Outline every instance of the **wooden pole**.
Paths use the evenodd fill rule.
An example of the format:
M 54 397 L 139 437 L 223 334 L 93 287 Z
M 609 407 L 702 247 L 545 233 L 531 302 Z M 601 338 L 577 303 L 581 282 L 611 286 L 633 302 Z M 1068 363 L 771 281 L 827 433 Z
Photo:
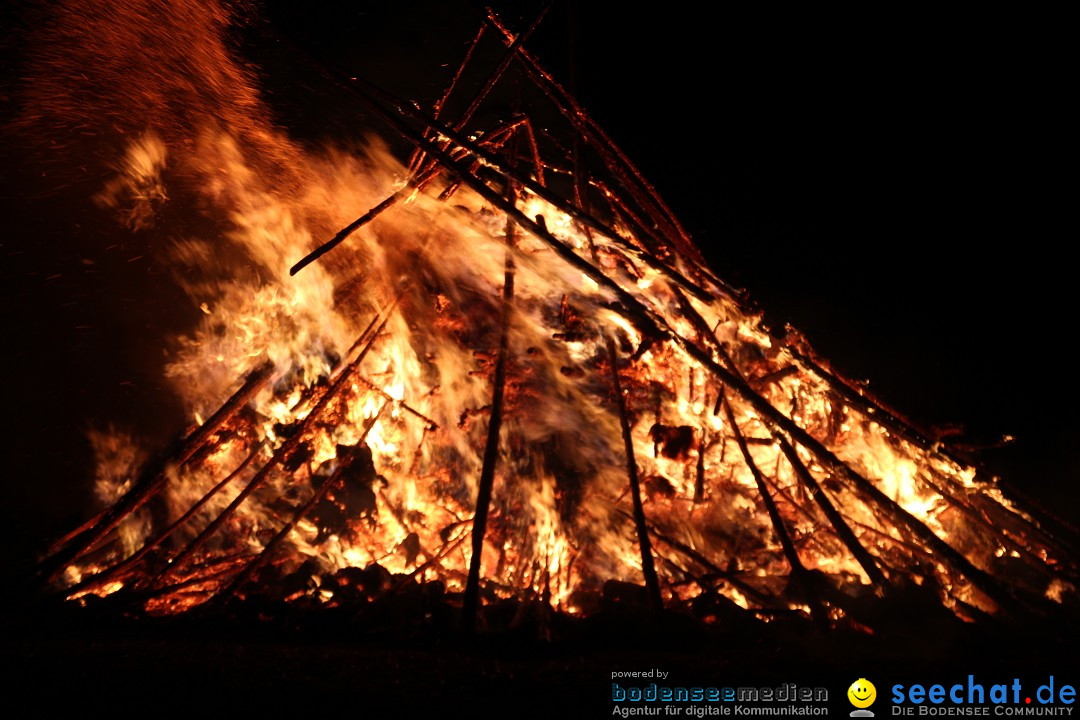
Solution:
M 476 619 L 479 602 L 479 589 L 483 547 L 498 455 L 503 408 L 509 343 L 509 333 L 514 293 L 514 276 L 513 249 L 515 245 L 515 221 L 508 215 L 505 230 L 506 249 L 499 343 L 493 381 L 494 387 L 487 435 L 472 530 L 472 551 L 468 576 L 463 602 L 463 625 L 467 632 L 474 632 L 476 625 Z M 516 193 L 513 182 L 509 181 L 506 190 L 506 203 L 513 208 L 516 202 Z M 516 146 L 516 140 L 510 144 Z
M 764 478 L 753 458 L 728 402 L 725 397 L 723 404 L 725 414 L 746 464 L 753 476 L 760 495 L 764 503 L 772 525 L 780 541 L 783 552 L 791 569 L 792 577 L 799 586 L 811 608 L 814 619 L 820 623 L 827 623 L 828 616 L 806 568 L 803 564 L 784 524 L 774 500 L 769 492 Z
M 642 563 L 642 570 L 651 608 L 655 612 L 662 610 L 663 604 L 651 549 L 641 495 L 637 464 L 635 458 L 632 435 L 617 367 L 617 354 L 614 341 L 609 338 L 608 343 L 609 358 L 612 363 L 612 383 L 619 414 L 626 460 L 626 466 L 633 509 L 633 515 Z
M 884 590 L 889 587 L 888 581 L 877 564 L 876 560 L 861 544 L 857 537 L 837 510 L 812 474 L 798 456 L 795 450 L 781 433 L 774 433 L 774 436 L 799 480 L 809 489 L 812 497 L 826 516 L 841 540 L 861 566 L 875 587 Z
M 336 233 L 333 237 L 299 260 L 290 269 L 290 276 L 293 276 L 337 247 L 358 230 L 371 222 L 384 212 L 411 195 L 414 191 L 422 189 L 443 171 L 435 165 L 431 164 L 411 177 L 406 185 L 393 193 Z M 521 121 L 516 121 L 493 131 L 479 141 L 481 145 L 490 144 L 501 138 L 503 134 L 513 130 Z M 457 154 L 464 155 L 467 151 L 463 150 Z
M 619 376 L 617 348 L 613 338 L 608 337 L 606 344 L 607 354 L 611 372 L 613 394 L 618 412 L 623 442 L 629 489 L 633 510 L 633 517 L 640 553 L 643 578 L 651 610 L 656 614 L 663 610 L 663 603 L 642 501 L 638 468 L 635 455 L 631 426 Z M 583 218 L 588 216 L 589 204 L 587 192 L 588 187 L 582 146 L 575 135 L 573 154 L 575 200 Z M 571 4 L 571 69 L 576 75 L 576 56 L 577 24 L 576 5 Z M 590 225 L 582 221 L 582 228 L 586 236 L 593 263 L 599 265 L 599 260 Z

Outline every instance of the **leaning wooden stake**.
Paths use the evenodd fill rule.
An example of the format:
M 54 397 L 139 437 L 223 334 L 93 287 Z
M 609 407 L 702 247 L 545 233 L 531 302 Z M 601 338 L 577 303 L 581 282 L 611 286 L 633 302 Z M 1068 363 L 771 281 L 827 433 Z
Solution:
M 875 587 L 882 590 L 886 589 L 889 585 L 876 560 L 862 545 L 857 537 L 829 499 L 820 485 L 802 461 L 786 438 L 781 433 L 774 433 L 774 436 L 799 480 L 807 487 L 815 501 L 826 516 L 842 541 L 862 567 Z
M 651 610 L 656 613 L 663 609 L 663 602 L 656 570 L 642 501 L 639 476 L 634 449 L 631 427 L 619 376 L 617 347 L 613 338 L 608 336 L 606 349 L 611 371 L 613 393 L 618 410 L 625 454 L 629 490 L 632 501 L 634 522 L 642 565 L 642 571 Z M 587 185 L 580 145 L 574 148 L 574 188 L 577 206 L 587 215 L 588 209 Z M 600 264 L 595 243 L 588 225 L 583 225 L 582 229 L 586 235 L 593 263 Z
M 406 186 L 389 196 L 362 216 L 338 232 L 334 237 L 300 260 L 290 270 L 290 275 L 294 275 L 338 246 L 353 233 L 415 190 L 421 187 L 439 173 L 438 160 L 424 160 L 424 148 L 418 145 L 414 152 L 416 167 L 413 177 Z M 506 51 L 503 59 L 487 79 L 484 85 L 474 97 L 460 119 L 454 124 L 453 129 L 460 132 L 506 71 L 521 45 L 542 20 L 550 8 L 550 3 L 544 7 L 530 26 Z M 436 108 L 435 118 L 439 117 L 442 107 L 460 76 L 483 32 L 483 27 L 476 37 L 454 79 Z M 424 132 L 424 139 L 428 141 L 437 128 L 429 127 Z M 441 146 L 445 150 L 449 149 L 449 141 L 444 141 Z
M 472 530 L 472 552 L 467 582 L 463 600 L 463 625 L 467 631 L 474 631 L 476 624 L 483 545 L 498 456 L 499 436 L 502 420 L 507 359 L 509 351 L 509 330 L 514 292 L 514 277 L 513 250 L 515 242 L 515 221 L 508 216 L 506 222 L 506 250 L 499 345 L 493 381 L 494 385 L 490 416 Z M 507 183 L 507 201 L 512 207 L 515 202 L 515 190 L 512 182 Z
M 642 564 L 642 571 L 651 607 L 656 613 L 663 608 L 663 604 L 653 558 L 641 495 L 640 483 L 634 449 L 631 428 L 627 414 L 627 410 L 617 368 L 617 353 L 614 341 L 609 339 L 608 344 L 609 357 L 613 363 L 612 372 L 613 390 L 618 408 L 626 461 L 626 466 L 633 508 L 633 514 Z
M 734 416 L 729 402 L 724 397 L 723 404 L 726 419 L 731 428 L 743 457 L 754 478 L 760 495 L 766 507 L 767 513 L 780 541 L 782 549 L 791 569 L 792 578 L 799 584 L 805 599 L 809 602 L 814 619 L 819 622 L 827 623 L 827 614 L 818 593 L 814 587 L 808 571 L 802 562 L 779 513 L 777 506 L 769 491 L 764 478 L 750 452 L 749 448 Z
M 433 105 L 433 114 L 436 118 L 441 117 L 443 107 L 453 92 L 471 59 L 485 32 L 487 25 L 481 24 L 478 31 L 466 52 L 453 77 L 444 90 L 443 94 Z M 410 173 L 415 173 L 421 166 L 423 162 L 423 151 L 416 147 L 411 156 L 408 168 Z

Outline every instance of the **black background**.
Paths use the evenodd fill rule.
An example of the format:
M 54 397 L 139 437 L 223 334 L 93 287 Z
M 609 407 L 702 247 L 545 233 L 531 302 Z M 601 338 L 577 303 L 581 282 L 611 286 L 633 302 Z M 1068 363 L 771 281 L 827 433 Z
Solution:
M 807 334 L 821 354 L 924 424 L 962 423 L 976 442 L 1013 434 L 1016 444 L 984 454 L 988 467 L 1068 519 L 1077 517 L 1077 386 L 1073 355 L 1073 223 L 1065 205 L 1074 157 L 1066 129 L 1073 126 L 1062 19 L 1027 11 L 1004 13 L 874 8 L 848 12 L 760 10 L 663 3 L 643 11 L 623 4 L 580 2 L 575 25 L 565 4 L 557 4 L 528 44 L 557 77 L 570 82 L 571 29 L 577 30 L 577 95 L 626 150 L 682 218 L 718 275 L 749 290 L 775 327 L 790 322 Z M 162 337 L 181 331 L 193 319 L 189 304 L 178 308 L 154 249 L 117 237 L 89 201 L 108 169 L 103 157 L 62 156 L 19 133 L 5 132 L 3 273 L 5 337 L 7 507 L 17 546 L 28 555 L 44 535 L 62 527 L 88 508 L 92 473 L 85 429 L 113 422 L 162 440 L 179 427 L 176 404 L 160 374 Z M 236 36 L 242 51 L 257 65 L 263 90 L 280 123 L 311 142 L 348 136 L 364 118 L 280 39 L 285 35 L 310 54 L 429 103 L 441 90 L 479 24 L 478 8 L 467 3 L 268 3 Z M 25 3 L 6 6 L 6 87 L 17 87 L 35 16 Z M 500 5 L 505 20 L 518 29 L 536 14 L 539 3 Z

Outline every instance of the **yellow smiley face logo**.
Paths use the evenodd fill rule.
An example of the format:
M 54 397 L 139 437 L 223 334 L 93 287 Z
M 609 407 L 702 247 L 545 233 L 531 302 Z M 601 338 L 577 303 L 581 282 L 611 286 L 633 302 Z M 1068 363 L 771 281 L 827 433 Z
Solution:
M 866 708 L 873 704 L 876 698 L 876 689 L 873 684 L 864 678 L 860 678 L 849 687 L 847 694 L 851 704 L 857 708 Z

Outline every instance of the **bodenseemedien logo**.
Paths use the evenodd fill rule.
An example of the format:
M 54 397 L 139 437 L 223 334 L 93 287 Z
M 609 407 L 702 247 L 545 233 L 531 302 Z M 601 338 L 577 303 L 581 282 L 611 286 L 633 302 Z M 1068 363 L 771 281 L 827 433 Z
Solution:
M 849 701 L 856 709 L 850 713 L 850 717 L 874 717 L 874 713 L 867 709 L 873 704 L 876 699 L 876 688 L 871 682 L 864 678 L 858 678 L 848 689 L 847 694 Z

